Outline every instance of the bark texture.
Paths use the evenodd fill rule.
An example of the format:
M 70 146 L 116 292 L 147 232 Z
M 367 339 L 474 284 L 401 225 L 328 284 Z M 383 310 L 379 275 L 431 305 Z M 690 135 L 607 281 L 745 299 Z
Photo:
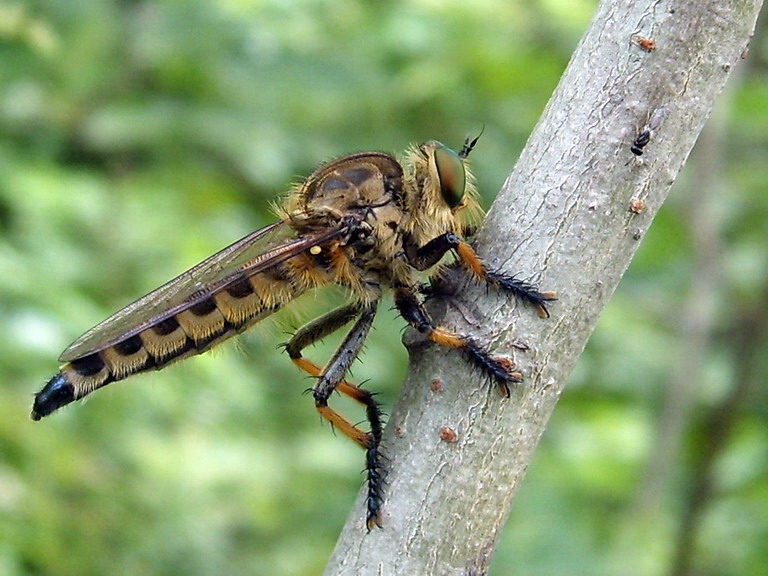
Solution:
M 600 6 L 516 166 L 502 188 L 478 236 L 476 248 L 490 266 L 530 280 L 545 290 L 556 290 L 560 299 L 551 306 L 552 318 L 542 321 L 531 308 L 477 286 L 460 284 L 455 294 L 430 301 L 430 311 L 438 322 L 489 344 L 495 353 L 513 359 L 526 377 L 507 401 L 457 354 L 423 343 L 412 333 L 405 334 L 411 357 L 411 369 L 385 432 L 384 447 L 390 461 L 382 529 L 366 533 L 362 495 L 358 500 L 326 570 L 327 575 L 414 574 L 464 575 L 486 573 L 499 535 L 536 446 L 575 363 L 643 237 L 679 173 L 729 75 L 745 53 L 762 2 L 755 0 L 707 0 L 633 1 L 604 0 Z M 629 148 L 655 108 L 667 107 L 670 113 L 648 143 L 639 162 Z M 655 41 L 655 50 L 648 52 L 636 43 L 638 35 Z

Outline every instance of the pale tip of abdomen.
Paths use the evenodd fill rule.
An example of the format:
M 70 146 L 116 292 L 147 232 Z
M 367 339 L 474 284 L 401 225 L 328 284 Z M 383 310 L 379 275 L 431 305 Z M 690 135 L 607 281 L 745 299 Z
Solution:
M 50 414 L 59 408 L 68 404 L 75 400 L 75 391 L 73 386 L 62 373 L 58 373 L 50 380 L 40 392 L 36 394 L 30 416 L 32 420 L 37 421 Z

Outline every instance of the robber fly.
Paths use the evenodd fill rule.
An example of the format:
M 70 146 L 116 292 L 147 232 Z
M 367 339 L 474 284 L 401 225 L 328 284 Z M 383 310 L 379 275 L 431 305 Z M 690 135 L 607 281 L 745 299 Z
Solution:
M 98 389 L 136 373 L 161 368 L 180 359 L 203 352 L 279 310 L 306 291 L 330 284 L 340 285 L 348 290 L 350 302 L 301 327 L 284 346 L 297 367 L 317 379 L 312 391 L 317 411 L 331 424 L 366 450 L 367 498 L 367 527 L 380 526 L 380 511 L 383 498 L 384 474 L 380 444 L 383 426 L 380 408 L 370 392 L 344 379 L 372 325 L 383 288 L 393 289 L 395 306 L 406 321 L 434 343 L 458 350 L 508 396 L 510 386 L 523 378 L 505 359 L 492 357 L 484 346 L 471 337 L 457 334 L 435 324 L 422 304 L 423 287 L 416 274 L 435 266 L 447 252 L 453 252 L 472 278 L 505 291 L 533 305 L 541 317 L 548 317 L 546 304 L 555 298 L 554 292 L 541 292 L 527 282 L 487 268 L 464 238 L 467 229 L 481 217 L 474 181 L 465 161 L 478 140 L 466 140 L 459 154 L 434 140 L 409 148 L 401 162 L 387 153 L 365 152 L 345 156 L 321 166 L 292 191 L 278 211 L 279 221 L 253 232 L 93 327 L 65 350 L 59 360 L 64 364 L 34 399 L 31 417 L 36 421 Z M 323 367 L 302 356 L 303 349 L 350 323 L 352 327 L 329 362 Z M 365 407 L 370 430 L 363 430 L 329 407 L 328 400 L 334 390 L 352 398 Z

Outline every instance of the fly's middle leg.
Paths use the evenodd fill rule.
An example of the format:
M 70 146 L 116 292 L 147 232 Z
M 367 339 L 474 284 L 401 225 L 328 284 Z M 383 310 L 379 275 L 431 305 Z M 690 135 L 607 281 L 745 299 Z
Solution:
M 353 304 L 336 309 L 300 328 L 286 345 L 286 349 L 293 363 L 318 380 L 312 390 L 316 408 L 323 418 L 366 450 L 367 493 L 367 526 L 369 530 L 380 525 L 380 512 L 383 495 L 384 474 L 380 446 L 383 427 L 380 408 L 372 393 L 346 381 L 344 377 L 361 350 L 375 317 L 377 301 L 371 305 Z M 329 362 L 322 368 L 302 355 L 301 350 L 341 328 L 353 319 L 357 320 Z M 328 401 L 334 389 L 365 406 L 370 432 L 365 432 L 328 406 Z
M 408 323 L 433 342 L 446 347 L 459 350 L 469 362 L 490 378 L 497 384 L 502 395 L 510 397 L 510 386 L 522 381 L 522 374 L 513 370 L 514 366 L 512 362 L 506 359 L 493 357 L 484 347 L 471 337 L 457 334 L 436 325 L 413 291 L 405 286 L 395 289 L 395 304 L 399 312 Z

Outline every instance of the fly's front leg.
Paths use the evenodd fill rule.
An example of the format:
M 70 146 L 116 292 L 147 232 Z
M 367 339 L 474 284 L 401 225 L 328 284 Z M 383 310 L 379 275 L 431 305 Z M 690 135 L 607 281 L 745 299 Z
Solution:
M 540 317 L 545 318 L 550 317 L 545 303 L 556 300 L 556 293 L 551 291 L 540 292 L 534 285 L 509 275 L 488 269 L 469 243 L 452 233 L 447 233 L 437 237 L 418 249 L 410 259 L 411 265 L 420 270 L 424 270 L 436 264 L 448 250 L 454 250 L 464 266 L 474 278 L 499 288 L 536 307 Z
M 286 349 L 293 362 L 301 369 L 318 379 L 313 389 L 316 410 L 335 428 L 366 449 L 367 493 L 367 526 L 369 530 L 381 524 L 379 515 L 383 498 L 384 475 L 380 447 L 383 426 L 380 409 L 371 392 L 347 382 L 344 378 L 352 363 L 359 354 L 375 317 L 377 301 L 370 305 L 352 304 L 335 310 L 313 321 L 299 329 L 287 344 Z M 357 320 L 324 369 L 302 356 L 301 351 L 308 346 L 341 328 L 357 317 Z M 328 400 L 335 389 L 365 406 L 370 429 L 367 433 L 356 426 L 328 406 Z
M 412 326 L 432 341 L 443 346 L 459 350 L 468 361 L 497 383 L 500 391 L 505 397 L 510 397 L 510 386 L 522 381 L 522 375 L 512 370 L 513 366 L 508 360 L 495 358 L 489 354 L 485 348 L 470 337 L 457 334 L 435 324 L 411 288 L 400 287 L 395 290 L 395 305 L 404 319 Z

